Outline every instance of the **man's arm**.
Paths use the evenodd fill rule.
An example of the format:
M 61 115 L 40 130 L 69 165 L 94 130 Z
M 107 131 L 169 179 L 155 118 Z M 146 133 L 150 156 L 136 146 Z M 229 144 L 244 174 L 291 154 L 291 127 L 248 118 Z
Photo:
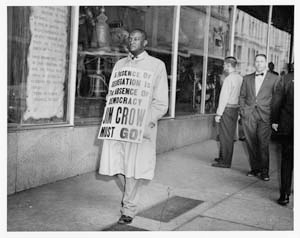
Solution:
M 278 130 L 278 126 L 280 117 L 280 111 L 282 104 L 282 103 L 284 96 L 284 79 L 283 79 L 276 82 L 272 98 L 271 107 L 271 118 L 272 128 L 276 131 Z
M 219 102 L 216 114 L 217 114 L 215 118 L 216 122 L 219 122 L 221 117 L 222 116 L 229 99 L 231 86 L 230 76 L 228 76 L 224 81 L 222 86 L 220 95 L 219 100 Z
M 240 110 L 242 118 L 244 116 L 244 112 L 245 104 L 247 93 L 247 88 L 246 84 L 247 82 L 247 78 L 244 78 L 241 86 L 239 100 Z
M 156 124 L 156 123 L 160 118 L 164 116 L 168 109 L 168 85 L 166 69 L 164 64 L 162 64 L 157 75 L 158 75 L 156 81 L 155 79 L 155 84 L 153 88 L 152 99 L 150 111 L 149 110 L 150 116 L 150 123 Z

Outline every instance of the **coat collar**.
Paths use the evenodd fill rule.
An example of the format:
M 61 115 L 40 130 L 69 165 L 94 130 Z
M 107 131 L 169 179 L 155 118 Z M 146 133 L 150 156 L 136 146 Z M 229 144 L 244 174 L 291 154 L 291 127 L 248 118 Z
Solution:
M 250 74 L 251 80 L 250 79 L 251 83 L 251 88 L 253 95 L 256 95 L 256 98 L 257 97 L 264 86 L 265 82 L 268 80 L 271 73 L 267 71 L 265 71 L 265 75 L 263 76 L 265 76 L 262 84 L 257 95 L 256 94 L 255 83 L 256 72 L 252 72 L 254 73 Z
M 131 53 L 129 52 L 128 56 L 128 60 L 133 61 L 139 61 L 145 59 L 148 55 L 149 54 L 145 51 L 143 51 L 143 52 L 136 56 L 135 56 Z
M 251 75 L 252 77 L 252 88 L 254 95 L 256 95 L 256 98 L 258 96 L 265 85 L 266 81 L 269 80 L 270 77 L 272 73 L 271 73 L 268 71 L 266 71 L 265 74 L 265 76 L 261 86 L 259 90 L 257 95 L 256 94 L 255 87 L 255 76 L 256 72 L 255 72 Z

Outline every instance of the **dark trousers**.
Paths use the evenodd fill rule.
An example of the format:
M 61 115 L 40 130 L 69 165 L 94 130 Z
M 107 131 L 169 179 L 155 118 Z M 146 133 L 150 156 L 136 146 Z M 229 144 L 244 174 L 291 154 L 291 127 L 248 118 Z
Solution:
M 258 171 L 264 174 L 269 175 L 269 145 L 271 134 L 271 126 L 269 122 L 264 122 L 256 110 L 254 110 L 250 115 L 243 119 L 243 127 L 246 140 L 246 143 L 249 155 L 249 159 L 251 170 Z
M 234 138 L 236 130 L 238 114 L 238 108 L 232 108 L 226 107 L 221 118 L 219 131 L 220 147 L 219 157 L 221 160 L 221 162 L 227 165 L 231 166 L 234 144 Z
M 290 195 L 291 191 L 292 178 L 293 168 L 293 140 L 287 138 L 283 140 L 282 140 L 281 144 L 282 146 L 281 170 L 281 186 L 280 190 L 281 194 L 285 194 Z

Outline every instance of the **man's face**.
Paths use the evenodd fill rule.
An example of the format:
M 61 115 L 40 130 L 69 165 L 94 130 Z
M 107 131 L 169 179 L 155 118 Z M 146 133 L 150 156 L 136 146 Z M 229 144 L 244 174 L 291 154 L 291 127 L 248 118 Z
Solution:
M 265 57 L 261 56 L 257 56 L 255 60 L 255 67 L 257 72 L 262 72 L 266 69 L 267 63 Z
M 231 66 L 230 63 L 228 63 L 224 62 L 223 67 L 223 71 L 227 74 L 228 74 Z
M 128 40 L 129 46 L 129 50 L 131 53 L 136 55 L 137 54 L 143 51 L 147 43 L 148 42 L 144 39 L 143 34 L 137 31 L 133 31 L 135 32 L 130 33 Z

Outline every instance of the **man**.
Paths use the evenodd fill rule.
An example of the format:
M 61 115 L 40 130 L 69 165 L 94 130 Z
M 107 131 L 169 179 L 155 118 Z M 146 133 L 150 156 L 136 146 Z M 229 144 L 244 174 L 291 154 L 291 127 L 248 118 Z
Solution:
M 239 108 L 238 101 L 243 78 L 236 72 L 236 68 L 237 62 L 236 58 L 232 57 L 226 57 L 224 61 L 224 70 L 227 76 L 224 80 L 221 90 L 219 100 L 219 104 L 217 110 L 217 114 L 215 117 L 215 121 L 220 124 L 219 131 L 220 147 L 219 158 L 214 159 L 217 162 L 212 164 L 213 167 L 230 168 L 231 166 L 233 152 L 234 142 L 234 137 L 236 129 L 237 124 L 238 112 Z
M 274 71 L 274 67 L 275 67 L 273 62 L 269 62 L 268 67 L 270 72 L 276 75 L 279 75 L 278 72 Z
M 129 67 L 152 72 L 153 73 L 150 97 L 147 114 L 146 125 L 144 130 L 143 139 L 141 144 L 114 140 L 104 140 L 100 164 L 100 168 L 99 173 L 112 176 L 117 175 L 121 180 L 124 186 L 124 192 L 122 201 L 121 216 L 118 222 L 120 224 L 126 224 L 131 223 L 138 210 L 137 206 L 139 199 L 140 190 L 143 179 L 153 179 L 156 160 L 156 145 L 157 121 L 167 112 L 168 106 L 168 88 L 166 68 L 162 61 L 149 55 L 145 50 L 147 43 L 147 37 L 145 31 L 138 29 L 134 29 L 129 36 L 129 56 L 118 61 L 114 67 L 113 72 L 124 67 Z
M 276 91 L 272 101 L 272 115 L 271 119 L 272 123 L 272 127 L 278 134 L 282 146 L 281 167 L 281 178 L 280 197 L 277 202 L 281 205 L 285 205 L 289 203 L 289 197 L 291 193 L 291 189 L 293 168 L 293 156 L 294 130 L 293 126 L 294 118 L 294 72 L 291 72 L 281 79 L 276 88 Z
M 249 158 L 251 170 L 247 174 L 248 177 L 256 176 L 265 181 L 269 181 L 269 144 L 271 133 L 270 115 L 271 113 L 271 102 L 277 82 L 279 81 L 279 77 L 267 71 L 267 65 L 266 56 L 263 54 L 258 54 L 255 58 L 255 64 L 256 72 L 245 76 L 242 85 L 239 99 L 240 105 L 240 112 L 247 146 L 249 154 Z

